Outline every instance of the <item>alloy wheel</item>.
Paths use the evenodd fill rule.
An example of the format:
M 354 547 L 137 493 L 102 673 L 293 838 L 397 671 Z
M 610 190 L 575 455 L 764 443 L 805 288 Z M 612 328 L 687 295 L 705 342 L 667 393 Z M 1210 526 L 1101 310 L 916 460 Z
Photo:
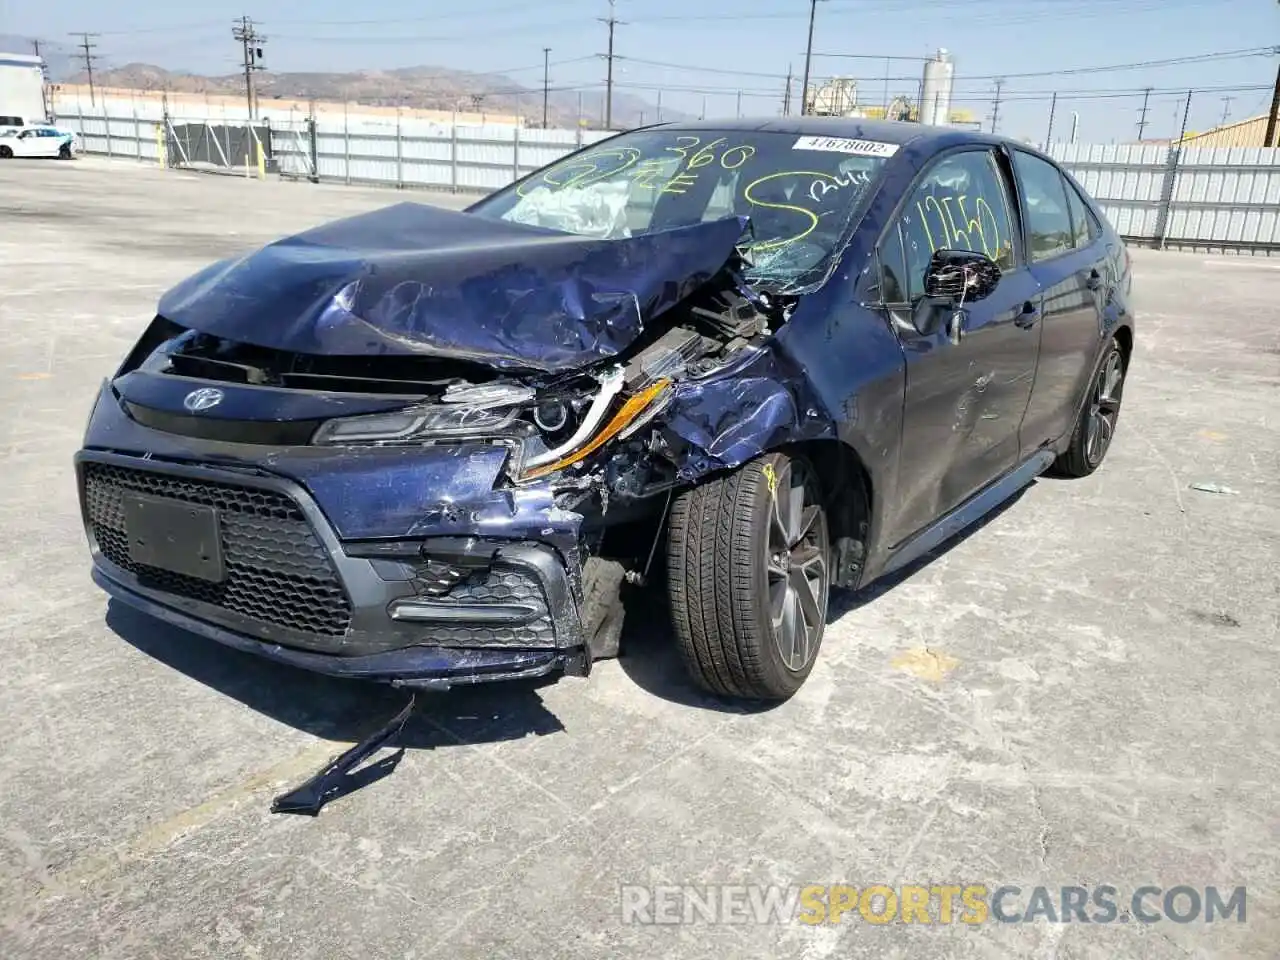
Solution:
M 773 639 L 783 664 L 792 672 L 803 671 L 816 654 L 825 624 L 829 589 L 826 519 L 812 471 L 801 461 L 791 461 L 778 476 L 768 471 L 771 497 L 766 563 L 768 602 Z
M 1097 378 L 1090 409 L 1085 450 L 1090 465 L 1095 466 L 1102 460 L 1114 435 L 1120 406 L 1124 372 L 1120 353 L 1112 350 Z

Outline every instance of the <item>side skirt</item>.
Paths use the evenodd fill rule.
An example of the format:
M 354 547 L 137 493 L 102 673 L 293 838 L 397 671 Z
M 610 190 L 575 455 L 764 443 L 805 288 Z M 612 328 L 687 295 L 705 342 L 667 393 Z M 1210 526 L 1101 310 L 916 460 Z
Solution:
M 977 521 L 1030 483 L 1053 463 L 1056 458 L 1052 450 L 1042 449 L 1030 458 L 981 490 L 947 514 L 906 541 L 893 552 L 880 574 L 884 576 L 905 567 L 942 544 Z

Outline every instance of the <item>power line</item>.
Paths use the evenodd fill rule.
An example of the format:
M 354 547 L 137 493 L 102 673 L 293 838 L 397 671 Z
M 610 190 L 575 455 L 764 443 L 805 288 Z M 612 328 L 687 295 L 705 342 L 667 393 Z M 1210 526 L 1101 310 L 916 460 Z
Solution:
M 1280 52 L 1280 47 L 1260 47 L 1159 60 L 1152 60 L 1102 66 L 1084 67 L 996 75 L 972 76 L 963 78 L 970 81 L 981 80 L 1060 76 L 1132 70 L 1174 65 L 1246 58 L 1256 56 L 1274 55 Z
M 708 67 L 659 61 L 620 55 L 617 55 L 616 59 L 647 66 L 653 66 L 680 71 L 735 76 L 746 76 L 771 79 L 782 79 L 785 75 L 781 73 L 739 70 Z
M 101 58 L 91 52 L 98 44 L 91 42 L 91 38 L 96 38 L 101 35 L 97 33 L 80 32 L 69 35 L 82 37 L 79 45 L 84 52 L 77 57 L 83 59 L 88 77 L 88 82 L 91 98 L 91 105 L 96 105 L 93 71 L 93 61 Z

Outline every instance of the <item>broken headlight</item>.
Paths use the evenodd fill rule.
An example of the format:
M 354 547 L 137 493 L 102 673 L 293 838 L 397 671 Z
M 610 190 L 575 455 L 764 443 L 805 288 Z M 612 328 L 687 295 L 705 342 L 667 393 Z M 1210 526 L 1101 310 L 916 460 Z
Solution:
M 435 440 L 494 439 L 522 434 L 517 408 L 493 409 L 467 406 L 443 405 L 415 408 L 383 414 L 363 415 L 329 420 L 318 429 L 312 439 L 313 444 L 398 443 Z
M 516 479 L 520 481 L 535 480 L 581 462 L 613 439 L 629 436 L 655 417 L 671 399 L 671 381 L 663 379 L 630 396 L 609 416 L 615 397 L 622 391 L 623 379 L 620 371 L 613 375 L 602 378 L 600 391 L 596 396 L 578 428 L 570 438 L 556 447 L 526 458 Z
M 613 440 L 630 437 L 661 412 L 672 399 L 672 380 L 662 377 L 620 400 L 626 378 L 620 367 L 599 377 L 595 396 L 564 394 L 535 395 L 533 389 L 502 386 L 450 388 L 439 403 L 386 413 L 339 418 L 325 422 L 312 437 L 314 445 L 393 444 L 475 441 L 507 444 L 513 454 L 507 465 L 508 475 L 518 483 L 539 479 L 580 463 Z

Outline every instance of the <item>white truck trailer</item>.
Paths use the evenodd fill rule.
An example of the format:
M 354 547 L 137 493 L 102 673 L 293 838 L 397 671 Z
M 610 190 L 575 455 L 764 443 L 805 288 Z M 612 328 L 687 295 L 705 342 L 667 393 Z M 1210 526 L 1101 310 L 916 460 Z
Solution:
M 42 58 L 27 54 L 11 53 L 0 51 L 0 133 L 9 128 L 44 123 L 48 120 L 46 111 L 44 66 Z

